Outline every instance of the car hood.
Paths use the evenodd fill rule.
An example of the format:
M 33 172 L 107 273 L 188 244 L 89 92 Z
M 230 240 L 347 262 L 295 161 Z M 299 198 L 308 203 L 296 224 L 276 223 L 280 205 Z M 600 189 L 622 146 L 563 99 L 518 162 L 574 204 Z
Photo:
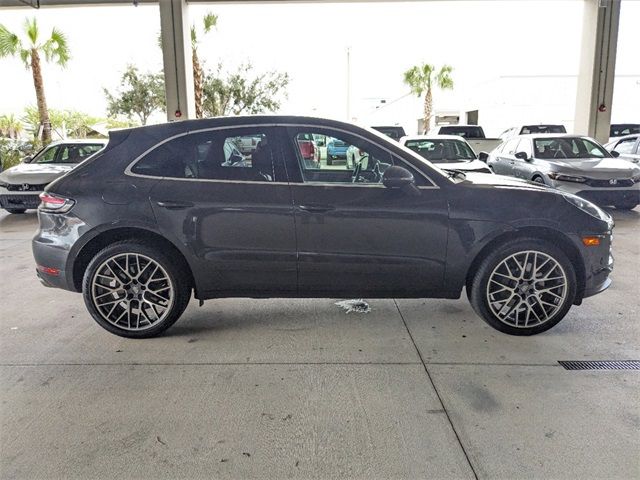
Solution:
M 433 164 L 438 167 L 445 170 L 456 170 L 465 172 L 470 171 L 487 171 L 488 167 L 485 163 L 479 160 L 470 160 L 472 161 L 460 162 L 439 162 Z
M 557 172 L 574 174 L 579 175 L 585 175 L 592 178 L 628 178 L 640 174 L 640 168 L 626 160 L 618 158 L 588 158 L 584 159 L 576 159 L 569 162 L 558 160 L 544 160 L 553 171 Z
M 49 183 L 70 171 L 78 165 L 76 164 L 31 164 L 23 163 L 8 169 L 0 173 L 0 182 L 12 184 L 23 184 L 27 183 L 36 185 Z

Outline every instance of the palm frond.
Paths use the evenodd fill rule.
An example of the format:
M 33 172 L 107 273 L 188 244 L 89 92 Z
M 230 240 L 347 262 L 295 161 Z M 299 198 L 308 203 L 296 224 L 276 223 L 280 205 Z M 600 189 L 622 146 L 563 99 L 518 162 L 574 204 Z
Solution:
M 0 58 L 8 56 L 13 56 L 19 53 L 22 49 L 22 45 L 20 40 L 18 36 L 8 30 L 5 26 L 0 24 Z
M 451 75 L 453 68 L 448 65 L 444 65 L 439 71 L 436 79 L 439 88 L 444 90 L 445 89 L 453 89 L 454 83 L 453 79 Z
M 21 48 L 19 52 L 19 55 L 21 59 L 25 65 L 26 68 L 30 68 L 31 56 L 31 50 L 27 49 Z
M 39 44 L 37 44 L 39 33 L 38 25 L 35 17 L 30 18 L 32 19 L 26 18 L 24 24 L 24 30 L 27 36 L 31 43 L 32 48 L 37 48 Z
M 207 33 L 213 28 L 217 26 L 218 16 L 210 12 L 208 12 L 205 16 L 203 20 L 204 28 L 204 32 Z
M 421 67 L 413 66 L 408 70 L 404 72 L 404 83 L 410 87 L 412 93 L 416 94 L 417 96 L 421 96 L 425 90 L 426 86 L 423 73 Z
M 190 31 L 190 35 L 191 39 L 192 49 L 195 49 L 197 45 L 197 34 L 195 26 L 191 26 Z
M 55 27 L 52 31 L 51 36 L 43 45 L 43 50 L 48 61 L 54 60 L 58 64 L 64 67 L 70 58 L 70 51 L 67 40 L 66 35 Z

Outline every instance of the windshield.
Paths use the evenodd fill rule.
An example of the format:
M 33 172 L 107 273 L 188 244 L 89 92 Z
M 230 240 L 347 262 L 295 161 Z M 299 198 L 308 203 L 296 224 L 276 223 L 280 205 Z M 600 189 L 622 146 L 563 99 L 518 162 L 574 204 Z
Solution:
M 616 125 L 611 125 L 610 130 L 610 137 L 614 137 L 640 133 L 640 124 L 614 124 Z
M 40 151 L 29 163 L 36 164 L 75 164 L 83 161 L 95 153 L 104 148 L 104 144 L 70 144 L 68 145 L 57 145 L 51 146 Z
M 441 134 L 454 135 L 459 136 L 465 138 L 484 138 L 484 133 L 481 127 L 475 126 L 458 126 L 454 125 L 452 126 L 444 126 L 440 128 L 439 133 Z
M 521 130 L 520 134 L 526 134 L 549 133 L 566 133 L 566 128 L 562 125 L 530 125 L 528 126 L 524 126 Z
M 464 141 L 449 139 L 418 139 L 414 140 L 406 140 L 405 146 L 414 151 L 426 159 L 434 163 L 464 163 L 475 159 L 476 157 L 471 148 Z
M 560 159 L 565 160 L 591 158 L 601 158 L 610 157 L 610 154 L 602 147 L 593 141 L 586 138 L 574 137 L 560 137 L 558 138 L 539 138 L 534 140 L 534 157 L 541 159 Z

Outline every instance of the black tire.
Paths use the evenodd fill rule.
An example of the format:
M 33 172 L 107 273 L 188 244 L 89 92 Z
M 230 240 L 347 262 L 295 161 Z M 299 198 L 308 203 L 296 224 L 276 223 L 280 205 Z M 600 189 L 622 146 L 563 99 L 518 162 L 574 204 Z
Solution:
M 157 336 L 173 325 L 183 313 L 189 302 L 192 288 L 189 274 L 184 271 L 184 267 L 177 261 L 154 246 L 141 240 L 131 239 L 115 243 L 101 250 L 90 262 L 84 274 L 83 280 L 82 291 L 85 304 L 91 315 L 98 324 L 113 334 L 128 338 L 148 338 Z M 170 282 L 165 283 L 172 289 L 172 299 L 168 308 L 162 312 L 162 318 L 155 323 L 143 329 L 132 330 L 120 327 L 104 318 L 94 301 L 92 294 L 93 281 L 96 275 L 108 260 L 123 254 L 134 254 L 151 260 L 160 266 L 161 273 L 166 274 Z M 142 299 L 148 292 L 137 292 Z M 138 314 L 138 326 L 142 317 Z M 138 305 L 143 304 L 139 300 Z M 120 303 L 116 301 L 111 303 Z
M 634 202 L 629 202 L 631 203 L 626 203 L 618 204 L 614 205 L 616 209 L 623 210 L 631 210 L 638 206 L 638 204 Z
M 25 213 L 27 209 L 20 209 L 12 208 L 8 208 L 5 210 L 11 214 L 23 214 Z
M 542 239 L 526 237 L 506 242 L 491 250 L 481 262 L 472 280 L 469 298 L 472 306 L 476 313 L 495 329 L 511 335 L 526 336 L 541 333 L 555 326 L 566 314 L 574 302 L 576 291 L 576 275 L 572 264 L 568 257 L 561 249 Z M 528 327 L 511 325 L 500 319 L 491 309 L 488 299 L 488 286 L 491 275 L 504 260 L 517 253 L 531 251 L 540 252 L 552 258 L 563 269 L 566 279 L 566 288 L 564 292 L 564 299 L 560 301 L 555 312 L 544 322 Z M 519 321 L 516 313 L 516 325 Z
M 333 159 L 329 154 L 328 156 L 327 154 L 326 163 L 328 166 L 332 166 L 333 164 Z
M 546 184 L 544 180 L 541 176 L 536 176 L 532 179 L 533 181 L 533 182 L 541 184 Z

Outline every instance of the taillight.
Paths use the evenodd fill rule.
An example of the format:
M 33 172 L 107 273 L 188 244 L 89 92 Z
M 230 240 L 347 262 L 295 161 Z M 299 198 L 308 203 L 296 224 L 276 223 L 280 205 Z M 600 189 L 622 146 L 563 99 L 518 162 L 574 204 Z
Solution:
M 41 202 L 39 206 L 39 209 L 44 212 L 51 213 L 66 213 L 72 208 L 75 203 L 75 201 L 71 199 L 56 195 L 46 192 L 44 192 L 39 195 Z

